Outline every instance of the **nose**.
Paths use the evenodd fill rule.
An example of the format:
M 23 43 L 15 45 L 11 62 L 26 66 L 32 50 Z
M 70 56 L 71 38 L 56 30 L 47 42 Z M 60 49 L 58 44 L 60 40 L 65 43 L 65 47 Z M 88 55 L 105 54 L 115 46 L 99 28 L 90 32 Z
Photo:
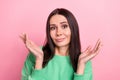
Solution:
M 57 27 L 56 35 L 58 36 L 62 35 L 62 29 L 58 28 Z

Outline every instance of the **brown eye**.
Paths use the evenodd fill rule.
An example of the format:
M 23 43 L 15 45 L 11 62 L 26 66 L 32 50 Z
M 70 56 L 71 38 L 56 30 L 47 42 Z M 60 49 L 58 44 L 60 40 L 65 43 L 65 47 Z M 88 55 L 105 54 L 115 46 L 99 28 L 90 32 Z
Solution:
M 57 28 L 53 26 L 52 27 L 51 25 L 50 30 L 55 30 Z
M 62 28 L 64 29 L 68 27 L 69 26 L 65 24 L 61 26 L 63 27 Z

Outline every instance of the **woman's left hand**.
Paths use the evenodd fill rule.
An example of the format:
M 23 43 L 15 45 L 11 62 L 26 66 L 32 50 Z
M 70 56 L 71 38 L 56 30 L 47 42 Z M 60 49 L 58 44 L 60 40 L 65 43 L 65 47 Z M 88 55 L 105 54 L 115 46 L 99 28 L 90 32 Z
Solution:
M 82 64 L 80 63 L 84 64 L 88 61 L 95 57 L 99 52 L 102 45 L 100 39 L 97 40 L 99 41 L 97 41 L 95 46 L 92 50 L 91 46 L 87 46 L 89 47 L 83 52 L 82 53 L 79 57 L 78 62 L 78 64 Z
M 79 74 L 84 74 L 84 71 L 86 62 L 90 60 L 96 56 L 99 52 L 102 45 L 100 40 L 99 38 L 94 48 L 92 50 L 91 46 L 87 46 L 89 47 L 83 52 L 81 54 L 78 59 L 77 69 L 76 73 Z

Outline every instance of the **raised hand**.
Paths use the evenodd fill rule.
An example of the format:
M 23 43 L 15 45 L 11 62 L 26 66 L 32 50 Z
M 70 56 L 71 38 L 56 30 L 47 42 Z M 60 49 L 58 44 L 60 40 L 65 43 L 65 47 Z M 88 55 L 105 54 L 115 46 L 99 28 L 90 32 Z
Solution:
M 43 52 L 40 48 L 39 46 L 38 46 L 32 41 L 28 38 L 27 34 L 24 33 L 20 35 L 20 37 L 26 46 L 27 49 L 35 55 L 36 59 L 38 59 L 42 61 L 43 61 Z
M 86 50 L 83 52 L 82 53 L 79 57 L 78 60 L 77 69 L 76 73 L 79 74 L 84 74 L 84 71 L 86 62 L 90 60 L 96 56 L 99 52 L 102 45 L 101 41 L 100 40 L 99 38 L 94 48 L 93 47 L 93 50 L 91 46 L 88 46 Z
M 99 52 L 102 45 L 101 41 L 100 40 L 99 38 L 98 41 L 96 43 L 95 48 L 94 46 L 93 50 L 91 46 L 88 46 L 86 50 L 83 52 L 82 53 L 79 57 L 78 62 L 79 63 L 85 63 L 95 57 Z

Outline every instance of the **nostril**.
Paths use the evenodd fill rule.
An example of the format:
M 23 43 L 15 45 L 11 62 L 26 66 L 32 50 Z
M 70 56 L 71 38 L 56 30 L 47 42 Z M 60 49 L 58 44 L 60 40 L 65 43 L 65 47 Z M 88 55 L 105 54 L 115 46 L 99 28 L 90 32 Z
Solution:
M 56 35 L 59 36 L 63 34 L 61 32 L 57 32 Z
M 57 36 L 59 36 L 63 34 L 57 33 Z

